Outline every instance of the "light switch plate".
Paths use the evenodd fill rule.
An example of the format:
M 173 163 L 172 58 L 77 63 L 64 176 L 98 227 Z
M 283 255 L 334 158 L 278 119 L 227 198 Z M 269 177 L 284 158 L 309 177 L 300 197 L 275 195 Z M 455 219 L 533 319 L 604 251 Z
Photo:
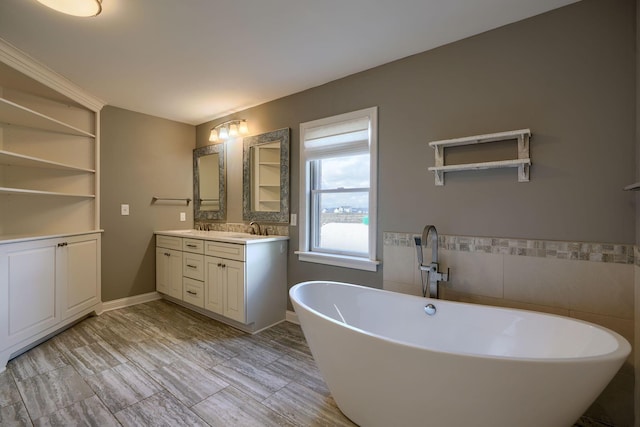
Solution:
M 180 212 L 180 221 L 182 222 L 186 221 L 186 213 L 184 212 Z
M 296 226 L 297 224 L 297 214 L 291 214 L 290 217 L 290 225 L 292 226 Z
M 129 205 L 127 204 L 121 204 L 121 215 L 125 216 L 128 215 L 129 215 Z

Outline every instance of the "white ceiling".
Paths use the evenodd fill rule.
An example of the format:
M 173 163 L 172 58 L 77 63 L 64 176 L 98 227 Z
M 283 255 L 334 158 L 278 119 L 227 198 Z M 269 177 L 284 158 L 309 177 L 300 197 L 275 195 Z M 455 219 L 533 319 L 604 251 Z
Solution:
M 191 124 L 200 124 L 221 116 L 326 83 L 330 81 L 572 3 L 577 0 L 103 0 L 103 12 L 96 18 L 80 18 L 67 16 L 46 8 L 34 0 L 0 0 L 0 37 L 110 105 Z

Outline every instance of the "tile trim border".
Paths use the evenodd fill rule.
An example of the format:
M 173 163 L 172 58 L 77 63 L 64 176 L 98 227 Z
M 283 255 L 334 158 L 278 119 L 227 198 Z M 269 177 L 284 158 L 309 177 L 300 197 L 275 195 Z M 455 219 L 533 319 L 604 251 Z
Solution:
M 468 252 L 476 252 L 507 255 L 540 257 L 545 258 L 626 264 L 634 264 L 640 266 L 640 251 L 637 246 L 629 244 L 617 244 L 561 241 L 505 238 L 444 235 L 439 235 L 439 242 L 440 248 L 453 251 Z M 383 246 L 415 247 L 414 237 L 420 235 L 416 233 L 396 232 L 383 232 Z

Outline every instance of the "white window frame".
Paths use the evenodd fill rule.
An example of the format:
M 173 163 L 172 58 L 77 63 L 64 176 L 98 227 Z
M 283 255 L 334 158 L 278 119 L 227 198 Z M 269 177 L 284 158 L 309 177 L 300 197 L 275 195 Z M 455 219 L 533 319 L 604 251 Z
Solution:
M 300 261 L 310 262 L 369 271 L 377 271 L 377 266 L 381 263 L 376 259 L 377 239 L 377 177 L 378 173 L 377 148 L 377 106 L 308 122 L 300 123 L 300 196 L 299 219 L 299 250 L 295 252 Z M 366 117 L 369 121 L 369 138 L 370 176 L 368 217 L 369 221 L 368 238 L 368 254 L 364 256 L 355 256 L 332 253 L 311 251 L 311 174 L 310 161 L 305 154 L 304 142 L 307 131 L 315 127 L 331 125 L 351 120 L 361 119 Z

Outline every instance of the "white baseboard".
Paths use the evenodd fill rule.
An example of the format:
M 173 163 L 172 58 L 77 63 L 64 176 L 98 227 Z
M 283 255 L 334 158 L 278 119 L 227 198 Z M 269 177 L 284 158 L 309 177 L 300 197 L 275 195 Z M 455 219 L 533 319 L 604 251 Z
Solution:
M 128 297 L 102 303 L 102 311 L 108 311 L 127 307 L 156 300 L 161 299 L 161 295 L 157 292 L 154 291 L 149 293 Z
M 298 317 L 298 315 L 293 311 L 286 310 L 286 321 L 288 321 L 295 324 L 300 324 Z

